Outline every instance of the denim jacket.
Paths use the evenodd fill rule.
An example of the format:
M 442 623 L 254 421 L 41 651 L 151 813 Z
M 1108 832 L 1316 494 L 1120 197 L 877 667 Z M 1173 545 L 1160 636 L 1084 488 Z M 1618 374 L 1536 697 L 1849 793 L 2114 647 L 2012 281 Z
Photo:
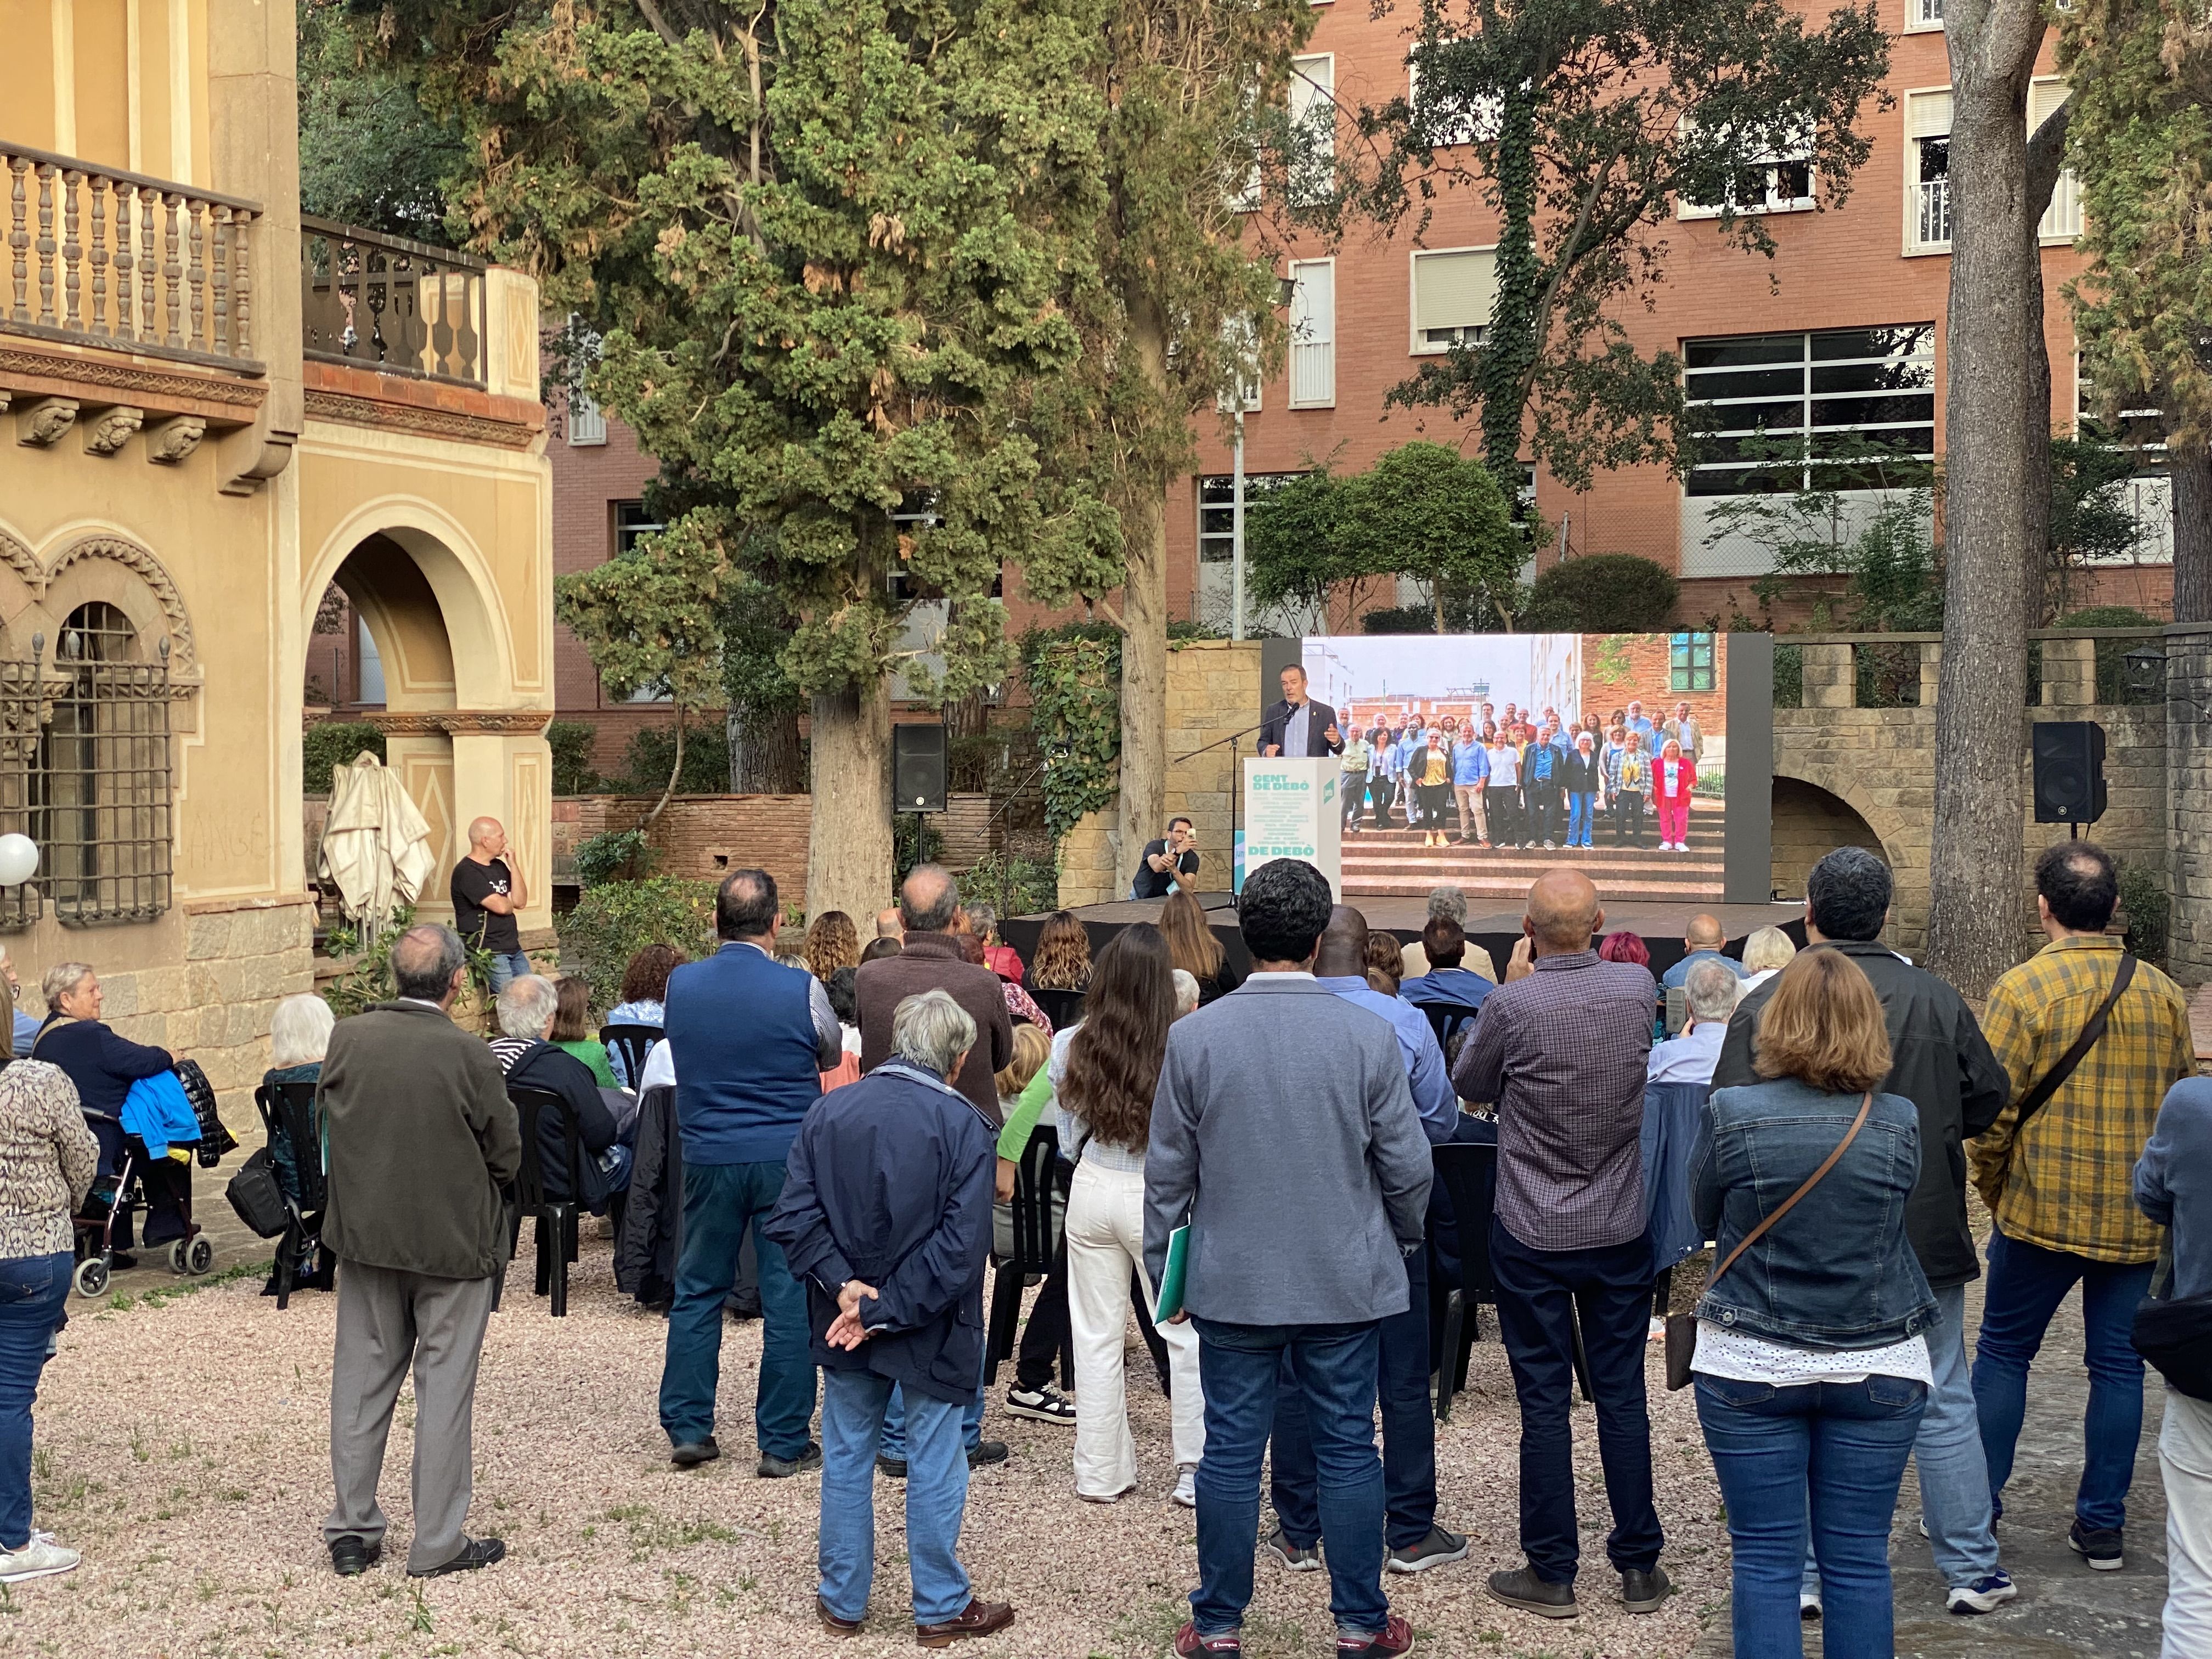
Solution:
M 1818 1185 L 1744 1255 L 1699 1302 L 1698 1316 L 1778 1341 L 1813 1348 L 1856 1350 L 1893 1344 L 1935 1326 L 1937 1305 L 1905 1231 L 1905 1206 L 1917 1177 L 1920 1158 L 1917 1109 L 1904 1097 L 1877 1092 L 1866 1122 L 1849 1150 Z M 1857 1096 L 1825 1094 L 1792 1078 L 1715 1091 L 1705 1104 L 1691 1161 L 1690 1184 L 1694 1216 L 1723 1260 L 1760 1218 L 1789 1199 L 1835 1149 L 1856 1112 Z

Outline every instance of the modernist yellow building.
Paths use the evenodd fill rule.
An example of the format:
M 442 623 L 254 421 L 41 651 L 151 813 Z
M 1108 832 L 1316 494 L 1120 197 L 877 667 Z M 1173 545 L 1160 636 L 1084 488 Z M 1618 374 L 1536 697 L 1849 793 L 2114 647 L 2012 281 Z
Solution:
M 118 1029 L 196 1056 L 245 1122 L 275 999 L 312 986 L 299 757 L 305 647 L 320 597 L 336 581 L 363 617 L 384 664 L 391 759 L 433 828 L 441 870 L 424 913 L 445 915 L 443 871 L 463 849 L 457 831 L 479 813 L 506 822 L 538 904 L 525 927 L 548 923 L 550 758 L 542 734 L 552 708 L 550 483 L 539 399 L 536 289 L 528 277 L 443 252 L 302 220 L 298 203 L 294 8 L 262 0 L 0 0 L 0 830 L 28 832 L 44 852 L 38 882 L 0 895 L 0 932 L 31 994 L 49 963 L 82 958 L 99 969 Z

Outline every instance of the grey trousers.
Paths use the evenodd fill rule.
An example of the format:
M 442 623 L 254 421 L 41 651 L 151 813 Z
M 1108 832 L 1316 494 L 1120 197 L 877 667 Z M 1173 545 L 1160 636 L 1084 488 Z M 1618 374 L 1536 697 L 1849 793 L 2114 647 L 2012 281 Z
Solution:
M 472 1490 L 472 1407 L 479 1358 L 496 1282 L 494 1279 L 447 1279 L 341 1261 L 337 1273 L 338 1296 L 331 1393 L 331 1454 L 337 1500 L 324 1525 L 325 1542 L 349 1534 L 380 1543 L 387 1526 L 376 1496 L 395 1402 L 411 1362 L 415 1378 L 415 1437 L 412 1478 L 414 1528 L 407 1570 L 420 1573 L 442 1565 L 460 1552 Z

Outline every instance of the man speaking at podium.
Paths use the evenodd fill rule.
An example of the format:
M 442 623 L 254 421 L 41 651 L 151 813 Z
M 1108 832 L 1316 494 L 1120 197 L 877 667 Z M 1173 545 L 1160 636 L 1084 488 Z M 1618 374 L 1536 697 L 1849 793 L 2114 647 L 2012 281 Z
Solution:
M 1260 754 L 1264 757 L 1316 757 L 1338 754 L 1345 745 L 1334 709 L 1311 703 L 1307 693 L 1307 675 L 1301 665 L 1292 665 L 1284 668 L 1279 678 L 1284 698 L 1266 709 L 1260 733 Z

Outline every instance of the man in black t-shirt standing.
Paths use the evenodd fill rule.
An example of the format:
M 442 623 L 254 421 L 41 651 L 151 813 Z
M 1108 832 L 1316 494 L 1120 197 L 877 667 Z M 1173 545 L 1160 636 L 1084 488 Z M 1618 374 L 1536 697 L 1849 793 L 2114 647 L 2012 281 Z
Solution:
M 476 819 L 469 825 L 470 851 L 453 869 L 450 885 L 455 929 L 467 944 L 492 952 L 492 993 L 495 998 L 512 980 L 532 972 L 528 956 L 521 950 L 517 917 L 528 901 L 526 883 L 502 857 L 509 844 L 500 821 L 487 817 Z
M 1200 862 L 1191 819 L 1180 816 L 1170 819 L 1165 837 L 1146 844 L 1132 887 L 1133 899 L 1163 899 L 1170 894 L 1171 882 L 1188 890 L 1198 872 Z

